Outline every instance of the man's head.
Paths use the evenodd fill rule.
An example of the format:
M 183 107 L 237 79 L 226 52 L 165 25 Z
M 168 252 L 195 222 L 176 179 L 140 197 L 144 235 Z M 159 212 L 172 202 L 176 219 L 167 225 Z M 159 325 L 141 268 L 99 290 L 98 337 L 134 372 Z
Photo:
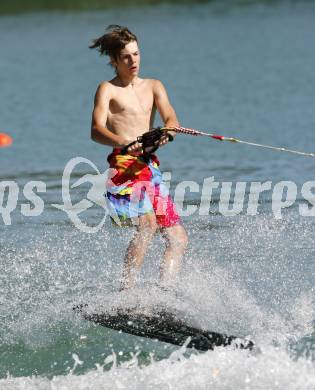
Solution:
M 139 73 L 140 56 L 137 37 L 127 28 L 117 25 L 111 25 L 106 28 L 106 33 L 100 37 L 94 40 L 90 48 L 97 48 L 101 55 L 108 55 L 110 58 L 110 64 L 115 67 L 117 73 L 134 72 Z

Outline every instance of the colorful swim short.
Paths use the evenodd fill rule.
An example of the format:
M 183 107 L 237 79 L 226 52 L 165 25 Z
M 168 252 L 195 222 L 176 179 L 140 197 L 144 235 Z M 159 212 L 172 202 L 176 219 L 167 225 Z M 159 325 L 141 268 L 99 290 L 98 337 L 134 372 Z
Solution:
M 108 204 L 112 220 L 120 226 L 129 226 L 134 225 L 140 215 L 155 214 L 157 223 L 161 227 L 170 227 L 178 224 L 180 220 L 166 186 L 162 180 L 162 175 L 159 169 L 159 160 L 154 154 L 147 158 L 141 155 L 124 154 L 120 154 L 121 149 L 115 148 L 107 159 L 111 168 L 115 170 L 113 176 L 109 178 L 106 184 Z

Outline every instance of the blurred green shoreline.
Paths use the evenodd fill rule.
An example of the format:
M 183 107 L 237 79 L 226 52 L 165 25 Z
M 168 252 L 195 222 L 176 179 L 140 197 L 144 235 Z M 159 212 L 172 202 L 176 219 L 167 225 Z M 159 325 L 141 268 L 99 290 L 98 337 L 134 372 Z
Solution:
M 29 12 L 42 11 L 71 11 L 92 10 L 116 8 L 120 7 L 129 6 L 155 5 L 164 3 L 175 4 L 185 4 L 204 3 L 209 2 L 206 0 L 0 0 L 0 14 L 8 14 Z
M 291 3 L 296 3 L 301 0 L 0 0 L 0 14 L 11 14 L 41 11 L 70 11 L 103 10 L 113 8 L 117 8 L 137 6 L 145 6 L 163 4 L 181 4 L 192 5 L 198 3 L 213 3 L 229 5 L 248 5 L 257 3 L 272 4 L 278 3 L 282 1 L 287 1 Z M 315 1 L 313 0 L 303 0 L 306 1 Z

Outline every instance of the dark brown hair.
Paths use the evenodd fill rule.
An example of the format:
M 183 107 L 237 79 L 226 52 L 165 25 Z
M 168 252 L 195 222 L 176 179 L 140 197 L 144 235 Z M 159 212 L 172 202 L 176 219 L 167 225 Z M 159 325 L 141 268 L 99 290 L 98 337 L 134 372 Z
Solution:
M 106 29 L 105 34 L 98 38 L 93 40 L 93 44 L 88 47 L 92 49 L 97 48 L 101 55 L 107 55 L 116 60 L 119 58 L 120 52 L 127 44 L 133 41 L 138 42 L 136 35 L 131 32 L 128 28 L 118 25 L 109 25 Z

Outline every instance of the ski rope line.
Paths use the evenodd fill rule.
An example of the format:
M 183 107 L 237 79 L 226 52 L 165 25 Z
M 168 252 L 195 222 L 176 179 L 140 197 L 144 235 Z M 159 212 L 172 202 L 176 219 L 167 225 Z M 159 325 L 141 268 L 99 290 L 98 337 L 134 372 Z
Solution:
M 304 156 L 311 157 L 315 157 L 315 153 L 311 153 L 305 152 L 289 149 L 282 147 L 278 147 L 262 144 L 241 140 L 237 138 L 223 136 L 215 134 L 208 133 L 193 129 L 189 128 L 181 127 L 161 127 L 161 131 L 175 131 L 173 132 L 197 136 L 206 136 L 221 141 L 226 141 L 234 143 L 239 143 L 248 145 L 258 147 L 269 149 L 276 151 L 285 152 Z

